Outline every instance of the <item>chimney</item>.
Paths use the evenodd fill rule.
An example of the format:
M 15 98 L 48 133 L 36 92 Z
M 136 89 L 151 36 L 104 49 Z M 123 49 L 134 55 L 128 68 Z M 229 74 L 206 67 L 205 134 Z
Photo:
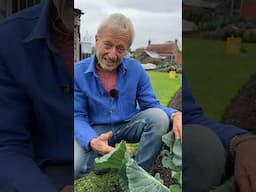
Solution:
M 175 39 L 175 43 L 177 46 L 178 41 L 179 40 Z
M 151 43 L 151 40 L 148 40 L 148 47 Z

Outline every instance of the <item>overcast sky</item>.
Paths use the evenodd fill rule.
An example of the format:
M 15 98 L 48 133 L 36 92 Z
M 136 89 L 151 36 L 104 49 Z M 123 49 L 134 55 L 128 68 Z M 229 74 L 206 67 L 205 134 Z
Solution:
M 151 40 L 151 43 L 161 43 L 172 40 L 178 39 L 179 45 L 181 45 L 181 29 L 182 25 L 181 10 L 182 0 L 75 0 L 75 8 L 81 9 L 85 14 L 81 18 L 81 30 L 82 40 L 85 36 L 88 40 L 90 37 L 92 42 L 94 45 L 94 38 L 99 24 L 103 20 L 111 13 L 122 13 L 131 19 L 134 25 L 135 31 L 135 38 L 132 46 L 132 50 L 141 47 L 145 47 L 149 39 Z

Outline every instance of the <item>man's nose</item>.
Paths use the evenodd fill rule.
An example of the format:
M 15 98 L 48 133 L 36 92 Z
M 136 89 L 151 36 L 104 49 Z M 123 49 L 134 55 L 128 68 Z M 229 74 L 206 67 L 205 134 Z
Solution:
M 110 59 L 115 60 L 117 57 L 117 51 L 115 47 L 111 48 L 108 55 Z

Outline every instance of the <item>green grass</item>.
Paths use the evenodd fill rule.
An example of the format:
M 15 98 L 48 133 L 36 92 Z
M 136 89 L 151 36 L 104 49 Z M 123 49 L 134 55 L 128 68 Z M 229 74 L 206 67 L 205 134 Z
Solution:
M 181 82 L 182 76 L 179 74 L 177 74 L 177 78 L 175 79 L 171 79 L 169 78 L 169 74 L 166 72 L 162 72 L 148 71 L 154 91 L 161 104 L 166 107 L 171 98 L 175 93 L 181 86 Z
M 183 63 L 193 94 L 198 102 L 204 109 L 207 115 L 215 120 L 219 120 L 225 109 L 236 94 L 241 86 L 248 80 L 251 75 L 255 73 L 255 66 L 256 56 L 255 52 L 256 48 L 256 44 L 243 44 L 242 46 L 247 49 L 247 53 L 240 53 L 236 55 L 230 55 L 225 52 L 225 47 L 226 45 L 224 41 L 200 40 L 183 38 L 183 52 L 184 58 Z
M 117 182 L 118 178 L 117 179 L 117 174 L 113 172 L 102 175 L 95 175 L 94 173 L 90 173 L 88 176 L 80 178 L 81 179 L 75 180 L 75 192 L 110 192 L 114 190 L 114 187 Z

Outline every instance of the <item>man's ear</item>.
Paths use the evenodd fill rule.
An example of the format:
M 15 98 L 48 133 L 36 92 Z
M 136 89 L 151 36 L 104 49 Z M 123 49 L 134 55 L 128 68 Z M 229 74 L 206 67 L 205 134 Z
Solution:
M 95 41 L 97 42 L 99 38 L 98 35 L 95 35 Z

